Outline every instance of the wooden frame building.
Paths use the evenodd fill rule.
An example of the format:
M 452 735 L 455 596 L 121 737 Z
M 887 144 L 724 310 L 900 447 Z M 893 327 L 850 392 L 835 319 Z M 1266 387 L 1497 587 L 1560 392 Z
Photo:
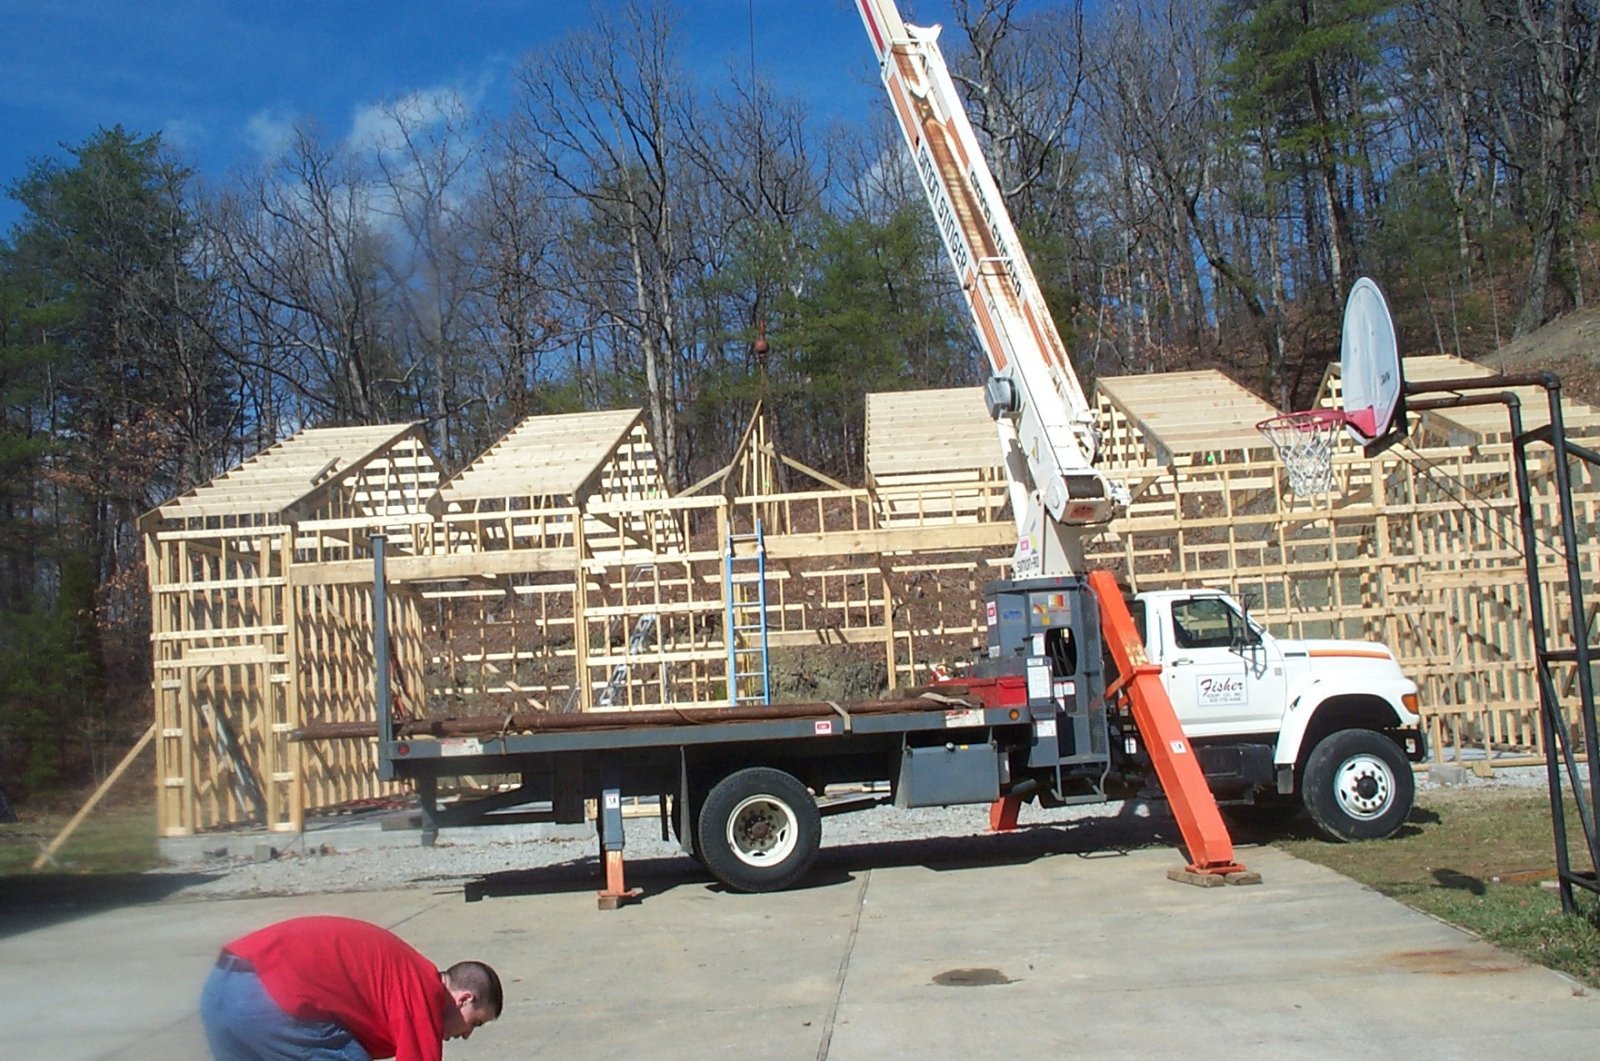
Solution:
M 676 496 L 667 495 L 643 413 L 627 410 L 529 418 L 447 482 L 413 426 L 308 430 L 144 518 L 153 599 L 161 831 L 168 836 L 247 823 L 298 831 L 308 813 L 382 795 L 370 740 L 289 742 L 304 723 L 373 719 L 371 538 L 385 534 L 396 710 L 432 717 L 725 706 L 752 694 L 735 660 L 753 651 L 738 609 L 750 607 L 729 573 L 759 558 L 764 574 L 766 666 L 797 690 L 822 667 L 855 674 L 864 694 L 924 683 L 939 666 L 958 666 L 982 644 L 982 585 L 1004 575 L 1015 535 L 994 432 L 977 387 L 869 396 L 864 488 L 850 488 L 776 451 L 759 408 L 721 471 Z M 1418 682 L 1436 757 L 1469 745 L 1542 755 L 1508 441 L 1492 410 L 1419 416 L 1407 443 L 1369 460 L 1345 439 L 1334 456 L 1335 492 L 1311 499 L 1288 494 L 1284 468 L 1253 425 L 1276 410 L 1217 372 L 1199 372 L 1099 380 L 1103 466 L 1134 493 L 1131 512 L 1089 542 L 1090 562 L 1116 568 L 1134 589 L 1221 584 L 1250 602 L 1253 615 L 1283 635 L 1383 639 Z M 1412 378 L 1452 378 L 1484 371 L 1457 359 L 1407 358 Z M 1581 477 L 1574 486 L 1584 530 L 1593 531 L 1600 485 Z M 1547 473 L 1535 481 L 1538 524 L 1548 527 L 1553 485 Z M 1600 433 L 1600 414 L 1583 406 L 1568 413 L 1570 430 Z M 1592 581 L 1600 556 L 1585 532 L 1582 562 Z M 1323 403 L 1337 403 L 1337 369 L 1324 380 Z M 1564 586 L 1545 592 L 1552 615 L 1562 606 Z

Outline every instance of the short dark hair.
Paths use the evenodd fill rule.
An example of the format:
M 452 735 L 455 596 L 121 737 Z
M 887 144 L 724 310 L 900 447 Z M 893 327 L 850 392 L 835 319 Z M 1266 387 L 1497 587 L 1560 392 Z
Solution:
M 503 1011 L 503 995 L 501 981 L 494 969 L 483 962 L 470 960 L 456 963 L 445 970 L 445 977 L 453 989 L 470 991 L 478 1001 L 492 1007 L 497 1019 Z

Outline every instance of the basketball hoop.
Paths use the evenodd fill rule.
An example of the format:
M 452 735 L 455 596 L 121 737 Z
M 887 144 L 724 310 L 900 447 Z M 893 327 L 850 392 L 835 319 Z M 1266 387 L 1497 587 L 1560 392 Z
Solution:
M 1342 411 L 1324 408 L 1287 413 L 1260 421 L 1255 427 L 1271 442 L 1287 469 L 1290 492 L 1296 496 L 1307 497 L 1329 493 L 1333 490 L 1332 459 L 1336 439 L 1349 417 Z

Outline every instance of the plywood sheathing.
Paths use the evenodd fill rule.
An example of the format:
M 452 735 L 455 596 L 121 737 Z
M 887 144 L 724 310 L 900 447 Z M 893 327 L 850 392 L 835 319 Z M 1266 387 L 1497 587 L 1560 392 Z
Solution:
M 1094 387 L 1101 400 L 1122 415 L 1115 423 L 1136 429 L 1139 437 L 1133 441 L 1120 432 L 1101 445 L 1108 457 L 1132 464 L 1142 451 L 1158 464 L 1171 465 L 1186 457 L 1229 452 L 1242 453 L 1269 446 L 1255 426 L 1259 421 L 1278 414 L 1276 408 L 1216 370 L 1100 378 Z
M 997 521 L 1008 499 L 995 424 L 986 411 L 982 388 L 967 387 L 901 392 L 870 393 L 866 398 L 866 480 L 885 523 L 926 526 Z
M 408 435 L 415 437 L 413 424 L 392 424 L 358 427 L 307 429 L 269 448 L 230 471 L 156 508 L 145 520 L 186 520 L 247 515 L 276 515 L 293 510 L 309 511 L 337 485 L 380 455 L 386 455 Z M 412 449 L 409 458 L 394 462 L 394 476 L 375 481 L 356 499 L 367 512 L 414 511 L 419 494 L 431 494 L 438 483 L 437 467 L 430 454 L 421 449 Z

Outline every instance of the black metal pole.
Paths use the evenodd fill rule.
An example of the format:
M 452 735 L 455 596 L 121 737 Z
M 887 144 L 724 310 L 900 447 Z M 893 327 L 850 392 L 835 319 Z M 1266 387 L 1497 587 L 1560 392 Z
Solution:
M 1595 883 L 1600 884 L 1600 836 L 1596 833 L 1600 819 L 1600 757 L 1597 753 L 1597 731 L 1591 661 L 1571 488 L 1569 456 L 1559 395 L 1559 379 L 1547 372 L 1545 385 L 1550 405 L 1550 443 L 1554 449 L 1556 482 L 1561 516 L 1561 531 L 1571 612 L 1570 619 L 1572 642 L 1575 651 L 1583 730 L 1589 778 L 1587 795 L 1576 775 L 1573 779 L 1574 794 L 1584 825 L 1592 874 L 1597 874 Z M 1563 890 L 1564 901 L 1569 888 Z
M 1513 468 L 1528 590 L 1529 610 L 1535 654 L 1535 677 L 1538 688 L 1540 728 L 1545 748 L 1546 768 L 1558 873 L 1557 878 L 1563 910 L 1570 914 L 1576 910 L 1572 892 L 1561 781 L 1556 757 L 1565 754 L 1565 733 L 1548 661 L 1548 630 L 1544 619 L 1542 582 L 1538 554 L 1539 543 L 1534 522 L 1530 479 L 1527 468 L 1528 439 L 1524 431 L 1519 399 L 1512 393 L 1501 395 L 1507 405 L 1513 444 Z
M 1575 882 L 1600 892 L 1600 752 L 1597 743 L 1592 677 L 1573 511 L 1568 460 L 1573 455 L 1600 466 L 1600 454 L 1567 442 L 1559 397 L 1559 381 L 1552 373 L 1405 384 L 1406 393 L 1437 395 L 1410 403 L 1414 410 L 1490 404 L 1506 404 L 1512 433 L 1515 483 L 1524 548 L 1540 707 L 1540 725 L 1543 738 L 1562 907 L 1568 914 L 1577 912 L 1572 889 Z M 1573 650 L 1552 650 L 1543 611 L 1543 597 L 1527 461 L 1528 445 L 1541 440 L 1553 446 L 1562 538 L 1570 598 Z M 1570 659 L 1576 661 L 1590 781 L 1587 799 L 1550 668 L 1552 661 Z M 1562 766 L 1574 792 L 1591 862 L 1596 872 L 1582 882 L 1571 870 L 1562 784 Z M 1509 391 L 1493 395 L 1464 393 L 1511 386 L 1539 387 L 1547 391 L 1551 423 L 1530 433 L 1523 430 L 1519 398 Z

